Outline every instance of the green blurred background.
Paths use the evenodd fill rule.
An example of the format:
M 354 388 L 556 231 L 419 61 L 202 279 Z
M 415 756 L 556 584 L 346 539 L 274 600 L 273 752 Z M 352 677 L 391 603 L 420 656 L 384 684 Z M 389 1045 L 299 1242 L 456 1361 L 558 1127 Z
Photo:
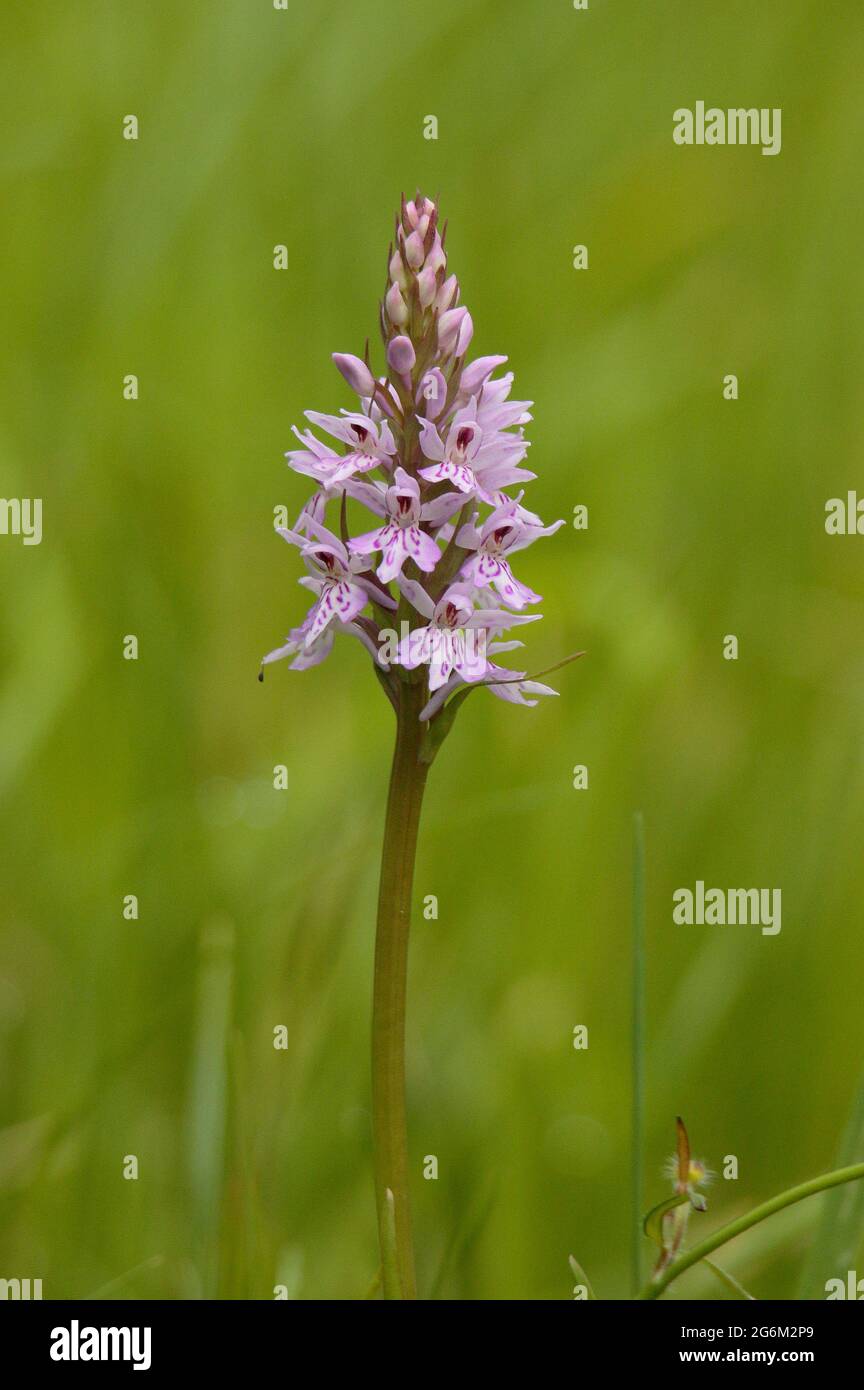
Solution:
M 534 670 L 579 647 L 589 655 L 557 677 L 561 699 L 521 711 L 480 694 L 468 703 L 429 780 L 416 892 L 439 896 L 439 920 L 415 922 L 410 976 L 410 1130 L 420 1288 L 447 1298 L 569 1299 L 573 1251 L 603 1297 L 627 1296 L 630 1233 L 630 907 L 633 812 L 646 816 L 648 949 L 646 1201 L 660 1201 L 677 1112 L 711 1167 L 736 1153 L 741 1177 L 711 1188 L 708 1225 L 832 1164 L 862 1069 L 861 869 L 864 540 L 825 536 L 824 501 L 861 485 L 863 18 L 858 0 L 594 1 L 581 13 L 567 0 L 288 0 L 203 0 L 5 4 L 2 13 L 2 494 L 44 498 L 42 546 L 0 536 L 0 1064 L 0 1276 L 42 1277 L 45 1297 L 269 1297 L 280 1281 L 296 1299 L 360 1297 L 377 1267 L 370 1163 L 368 1040 L 377 861 L 393 717 L 358 644 L 343 643 L 321 669 L 256 681 L 258 661 L 306 611 L 296 559 L 271 532 L 273 507 L 298 508 L 307 490 L 282 461 L 305 407 L 334 411 L 352 399 L 328 358 L 373 339 L 393 214 L 402 188 L 438 194 L 478 353 L 509 353 L 520 396 L 535 400 L 530 503 L 548 521 L 588 505 L 588 532 L 565 528 L 522 561 L 521 576 L 545 595 L 545 620 L 528 634 Z M 674 146 L 672 111 L 696 103 L 783 107 L 783 153 Z M 672 926 L 671 892 L 695 883 L 783 888 L 783 932 Z M 811 1204 L 727 1259 L 759 1296 L 794 1298 L 817 1210 Z M 675 1294 L 724 1296 L 692 1273 Z M 723 634 L 739 635 L 740 660 L 722 660 Z M 120 138 L 127 113 L 141 121 L 137 144 Z M 574 764 L 589 765 L 589 790 L 572 790 Z M 140 400 L 122 399 L 125 374 L 140 376 Z M 737 403 L 721 396 L 727 372 L 741 378 Z M 124 895 L 140 897 L 140 920 L 123 920 Z M 589 270 L 572 269 L 574 244 L 588 244 Z M 439 1181 L 422 1180 L 424 1155 L 438 1155 Z M 573 1051 L 575 1024 L 589 1026 L 589 1051 Z M 121 659 L 128 633 L 139 637 L 138 663 Z M 438 142 L 422 138 L 425 115 L 439 118 Z M 289 270 L 272 268 L 277 243 L 288 245 Z M 288 766 L 288 791 L 272 789 L 277 763 Z

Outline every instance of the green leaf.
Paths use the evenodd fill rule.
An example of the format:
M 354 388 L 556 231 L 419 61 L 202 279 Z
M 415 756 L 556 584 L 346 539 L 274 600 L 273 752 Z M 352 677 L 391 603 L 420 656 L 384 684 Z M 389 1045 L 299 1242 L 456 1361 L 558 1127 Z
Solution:
M 856 1267 L 864 1233 L 864 1184 L 835 1189 L 824 1197 L 817 1234 L 805 1266 L 799 1297 L 808 1300 L 824 1299 L 826 1281 L 834 1277 L 844 1277 L 847 1271 Z M 846 1166 L 864 1158 L 864 1075 L 862 1075 L 852 1105 L 837 1157 L 838 1168 Z
M 524 677 L 515 677 L 510 680 L 498 680 L 486 682 L 490 684 L 505 684 L 520 680 L 536 681 L 561 669 L 587 654 L 584 649 L 570 654 L 548 667 L 544 668 L 538 672 L 530 673 Z
M 663 1233 L 663 1219 L 669 1212 L 682 1205 L 689 1202 L 689 1195 L 685 1193 L 677 1193 L 650 1210 L 643 1219 L 643 1232 L 662 1249 L 666 1248 Z
M 578 1283 L 583 1284 L 587 1291 L 588 1297 L 588 1301 L 596 1301 L 596 1295 L 590 1281 L 579 1263 L 572 1254 L 568 1257 L 571 1270 Z
M 456 715 L 467 697 L 476 686 L 468 685 L 454 695 L 427 726 L 420 752 L 420 760 L 425 764 L 431 764 L 452 728 Z

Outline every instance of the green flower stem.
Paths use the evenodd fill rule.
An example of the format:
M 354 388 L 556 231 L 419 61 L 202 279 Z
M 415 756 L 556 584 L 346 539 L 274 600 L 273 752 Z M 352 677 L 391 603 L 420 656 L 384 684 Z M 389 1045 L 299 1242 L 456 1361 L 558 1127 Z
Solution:
M 416 1299 L 416 1286 L 409 1205 L 405 1078 L 405 1021 L 408 947 L 414 867 L 420 814 L 428 766 L 419 759 L 425 726 L 417 718 L 426 697 L 423 683 L 400 682 L 396 740 L 389 788 L 381 866 L 374 972 L 372 1040 L 372 1086 L 376 1197 L 385 1299 Z M 391 1259 L 395 1228 L 396 1260 Z
M 689 1268 L 711 1254 L 726 1242 L 779 1211 L 817 1193 L 842 1184 L 864 1178 L 864 1162 L 820 1176 L 785 1191 L 717 1230 L 703 1241 L 677 1258 L 656 1281 L 649 1282 L 637 1296 L 642 1300 L 655 1299 L 676 1279 Z

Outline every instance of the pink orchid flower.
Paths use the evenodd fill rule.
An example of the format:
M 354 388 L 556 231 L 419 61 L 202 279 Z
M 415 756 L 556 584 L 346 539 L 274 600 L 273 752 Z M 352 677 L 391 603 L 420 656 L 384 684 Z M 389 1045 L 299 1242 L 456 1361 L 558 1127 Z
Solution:
M 477 399 L 473 398 L 456 412 L 443 441 L 436 424 L 424 419 L 418 420 L 421 450 L 433 463 L 419 470 L 419 476 L 431 482 L 449 481 L 467 495 L 474 494 L 494 506 L 497 493 L 506 486 L 532 480 L 536 475 L 517 466 L 525 456 L 528 446 L 521 432 L 511 433 L 494 425 L 487 427 L 483 423 Z
M 515 578 L 506 555 L 524 548 L 540 536 L 552 534 L 563 524 L 561 520 L 550 527 L 530 526 L 522 522 L 517 516 L 518 502 L 509 500 L 491 514 L 479 532 L 472 522 L 462 527 L 455 541 L 461 548 L 476 552 L 462 565 L 461 576 L 477 588 L 494 587 L 506 603 L 517 610 L 541 600 L 541 596 Z
M 303 645 L 310 647 L 334 619 L 346 625 L 361 612 L 373 596 L 395 608 L 395 603 L 387 595 L 378 595 L 359 571 L 367 567 L 357 558 L 352 557 L 343 543 L 323 526 L 309 519 L 308 529 L 316 539 L 310 542 L 300 535 L 285 528 L 279 528 L 278 532 L 287 542 L 298 546 L 309 573 L 299 579 L 299 583 L 317 595 L 317 601 L 309 612 Z
M 295 429 L 297 436 L 306 446 L 305 451 L 295 451 L 287 455 L 295 471 L 309 473 L 320 482 L 326 482 L 331 488 L 359 473 L 364 473 L 379 467 L 391 468 L 395 445 L 389 425 L 385 420 L 378 423 L 366 414 L 345 412 L 342 416 L 334 416 L 308 410 L 305 417 L 333 438 L 349 446 L 348 453 L 340 455 L 318 441 L 310 430 L 302 434 Z
M 328 657 L 333 647 L 336 631 L 343 631 L 358 638 L 377 662 L 378 658 L 378 649 L 372 636 L 360 622 L 343 623 L 339 620 L 330 624 L 307 645 L 307 639 L 312 623 L 314 609 L 300 625 L 289 633 L 284 644 L 267 654 L 261 661 L 262 667 L 292 656 L 288 669 L 302 671 L 318 665 Z M 263 672 L 259 678 L 263 680 Z
M 433 422 L 423 419 L 419 420 L 421 450 L 426 457 L 433 461 L 431 465 L 420 469 L 419 476 L 432 483 L 450 482 L 462 492 L 468 494 L 473 492 L 478 483 L 471 463 L 478 452 L 482 441 L 482 431 L 477 422 L 473 407 L 468 407 L 459 412 L 451 424 L 445 442 Z
M 470 592 L 458 584 L 451 585 L 436 604 L 418 582 L 403 579 L 398 586 L 418 612 L 429 620 L 426 625 L 413 629 L 399 644 L 399 664 L 410 670 L 422 664 L 429 666 L 429 688 L 432 693 L 446 682 L 455 670 L 464 681 L 469 683 L 483 679 L 487 671 L 486 640 L 489 631 L 499 631 L 518 623 L 534 621 L 534 616 L 515 616 L 498 609 L 475 608 Z
M 463 505 L 464 499 L 459 493 L 446 495 L 422 504 L 419 482 L 397 466 L 392 487 L 377 487 L 386 521 L 382 527 L 352 539 L 348 544 L 352 553 L 367 555 L 380 551 L 383 557 L 375 573 L 383 583 L 388 583 L 401 574 L 404 563 L 410 558 L 423 572 L 432 573 L 440 559 L 441 552 L 433 537 L 420 528 L 423 522 L 439 525 Z M 379 503 L 366 493 L 367 504 L 376 511 Z

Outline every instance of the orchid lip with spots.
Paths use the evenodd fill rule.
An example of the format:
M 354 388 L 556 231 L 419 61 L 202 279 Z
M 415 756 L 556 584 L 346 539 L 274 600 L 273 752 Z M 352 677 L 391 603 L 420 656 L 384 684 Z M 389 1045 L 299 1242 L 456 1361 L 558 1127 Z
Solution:
M 333 362 L 358 400 L 335 415 L 307 410 L 308 428 L 294 430 L 299 446 L 287 452 L 289 466 L 313 485 L 294 526 L 278 533 L 297 552 L 306 572 L 299 580 L 314 600 L 283 643 L 263 658 L 261 669 L 286 658 L 292 670 L 305 670 L 327 660 L 338 637 L 351 636 L 363 645 L 398 720 L 387 810 L 379 894 L 373 1008 L 373 1122 L 376 1192 L 384 1297 L 416 1298 L 408 1187 L 404 1084 L 405 973 L 416 839 L 426 775 L 469 692 L 482 687 L 509 703 L 528 706 L 557 693 L 531 675 L 499 664 L 498 658 L 522 646 L 508 631 L 538 620 L 541 597 L 527 582 L 521 551 L 556 532 L 565 522 L 546 525 L 523 505 L 524 487 L 537 476 L 525 467 L 531 402 L 511 399 L 513 377 L 503 356 L 467 357 L 475 328 L 449 264 L 436 204 L 420 194 L 402 202 L 387 260 L 387 281 L 379 313 L 384 350 L 383 372 L 376 376 L 369 354 L 334 353 Z M 364 510 L 372 523 L 357 524 Z

